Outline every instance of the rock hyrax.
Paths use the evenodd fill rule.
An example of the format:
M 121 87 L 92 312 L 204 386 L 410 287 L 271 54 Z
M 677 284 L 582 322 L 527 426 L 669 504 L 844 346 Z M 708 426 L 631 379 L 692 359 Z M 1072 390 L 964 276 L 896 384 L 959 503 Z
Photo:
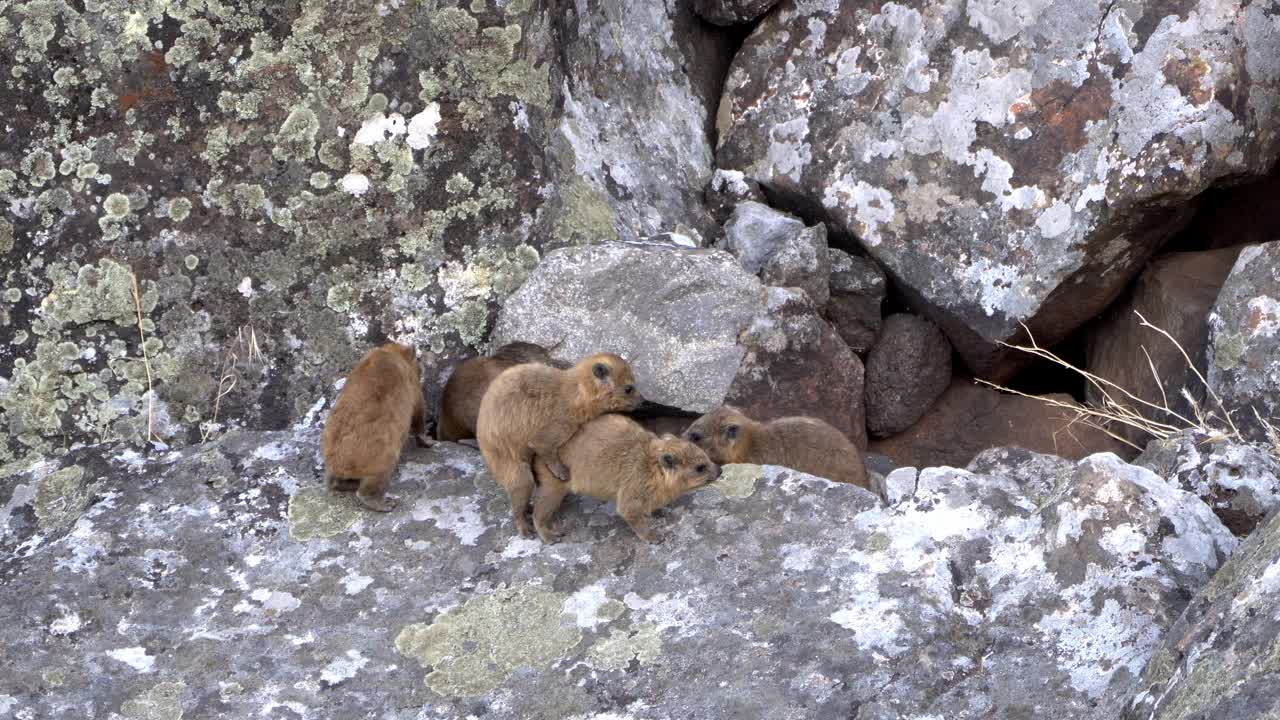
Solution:
M 455 442 L 476 437 L 476 423 L 482 398 L 492 381 L 507 368 L 524 363 L 538 363 L 565 368 L 569 366 L 553 360 L 545 349 L 536 344 L 524 342 L 513 342 L 500 347 L 491 356 L 469 358 L 457 366 L 443 389 L 439 410 L 436 437 L 440 440 Z
M 820 419 L 804 416 L 785 417 L 766 422 L 754 421 L 737 408 L 725 405 L 697 419 L 684 433 L 684 438 L 702 447 L 713 461 L 724 464 L 737 463 L 770 464 L 783 466 L 828 479 L 868 487 L 866 472 L 861 453 L 843 433 Z
M 656 436 L 631 419 L 620 414 L 606 414 L 588 422 L 561 448 L 560 457 L 569 469 L 570 480 L 565 482 L 555 477 L 540 458 L 535 458 L 535 471 L 539 487 L 533 504 L 533 520 L 536 529 L 543 542 L 552 543 L 562 534 L 552 519 L 567 492 L 615 501 L 618 512 L 639 537 L 648 542 L 657 542 L 657 536 L 650 526 L 651 512 L 720 477 L 720 469 L 697 445 L 672 435 Z
M 407 436 L 412 433 L 420 445 L 430 445 L 425 433 L 425 411 L 416 356 L 412 348 L 396 343 L 387 343 L 368 352 L 350 374 L 326 420 L 322 438 L 322 449 L 326 480 L 331 489 L 341 491 L 356 490 L 357 497 L 364 506 L 383 513 L 391 510 L 396 503 L 385 496 L 386 486 L 394 471 Z
M 635 385 L 632 369 L 624 359 L 612 353 L 600 353 L 589 356 L 567 370 L 534 363 L 516 365 L 502 372 L 492 383 L 482 399 L 477 422 L 477 440 L 490 473 L 510 495 L 514 523 L 522 536 L 532 537 L 533 528 L 527 516 L 534 483 L 531 461 L 534 456 L 540 456 L 552 474 L 567 481 L 568 473 L 559 456 L 560 447 L 586 422 L 605 413 L 632 410 L 643 400 Z

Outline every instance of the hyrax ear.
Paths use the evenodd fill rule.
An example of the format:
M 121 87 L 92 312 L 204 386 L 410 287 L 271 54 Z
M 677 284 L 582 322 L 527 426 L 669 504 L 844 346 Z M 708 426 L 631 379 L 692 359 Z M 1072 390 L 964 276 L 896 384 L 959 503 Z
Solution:
M 610 370 L 607 364 L 603 363 L 595 363 L 592 368 L 592 372 L 594 377 L 600 380 L 608 378 L 610 374 Z
M 722 433 L 726 440 L 730 440 L 730 441 L 738 439 L 741 433 L 741 429 L 739 425 L 735 424 L 731 424 L 724 427 Z

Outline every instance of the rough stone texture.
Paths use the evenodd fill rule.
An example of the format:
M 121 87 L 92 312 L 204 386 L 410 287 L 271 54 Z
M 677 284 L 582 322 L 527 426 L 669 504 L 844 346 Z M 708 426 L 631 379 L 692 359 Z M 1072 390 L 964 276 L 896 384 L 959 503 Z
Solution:
M 974 373 L 1005 379 L 1025 357 L 995 344 L 1018 336 L 1023 322 L 1048 347 L 1105 308 L 1158 244 L 1184 223 L 1194 207 L 1187 201 L 1217 181 L 1263 175 L 1279 156 L 1280 35 L 1269 5 L 1239 0 L 974 0 L 907 0 L 891 3 L 785 1 L 761 22 L 735 57 L 718 114 L 717 164 L 760 182 L 776 205 L 792 207 L 806 217 L 826 216 L 835 235 L 856 237 L 893 277 L 896 285 L 945 330 Z
M 402 504 L 389 515 L 374 515 L 319 487 L 316 427 L 271 433 L 232 432 L 214 442 L 145 460 L 119 444 L 75 451 L 9 478 L 0 497 L 0 604 L 9 611 L 0 638 L 12 662 L 0 686 L 0 706 L 16 718 L 101 717 L 445 717 L 508 718 L 629 716 L 647 719 L 733 716 L 894 719 L 905 717 L 1112 718 L 1165 629 L 1236 543 L 1202 501 L 1106 454 L 1085 459 L 1064 479 L 1055 500 L 1039 510 L 1002 471 L 986 477 L 954 469 L 898 470 L 896 504 L 885 508 L 865 491 L 776 468 L 730 465 L 721 481 L 674 504 L 661 518 L 662 545 L 640 544 L 609 505 L 578 498 L 564 507 L 567 538 L 553 547 L 513 536 L 505 500 L 473 450 L 449 443 L 409 451 L 392 488 Z
M 1050 406 L 1040 400 L 1007 394 L 957 378 L 923 417 L 907 430 L 890 438 L 870 441 L 869 450 L 888 456 L 900 465 L 920 467 L 940 465 L 964 467 L 981 451 L 994 447 L 1014 447 L 1076 459 L 1098 452 L 1111 452 L 1123 457 L 1131 457 L 1135 454 L 1132 449 L 1100 431 L 1077 422 L 1070 411 Z M 1044 397 L 1070 402 L 1070 396 L 1058 394 Z
M 731 25 L 748 23 L 762 16 L 772 7 L 777 4 L 779 0 L 694 0 L 693 5 L 697 13 L 707 21 L 720 25 Z
M 748 416 L 764 420 L 791 415 L 808 415 L 823 419 L 847 435 L 862 450 L 867 446 L 863 393 L 865 374 L 862 362 L 844 343 L 831 325 L 820 317 L 807 295 L 794 289 L 769 287 L 764 310 L 740 336 L 739 341 L 746 351 L 740 369 L 726 396 L 726 402 L 740 407 Z
M 1273 448 L 1236 442 L 1194 431 L 1188 431 L 1169 439 L 1152 441 L 1134 463 L 1152 470 L 1169 482 L 1198 496 L 1208 504 L 1231 531 L 1238 536 L 1249 535 L 1261 521 L 1280 505 L 1280 463 Z
M 1280 513 L 1256 530 L 1190 603 L 1180 618 L 1172 625 L 1147 666 L 1134 697 L 1123 717 L 1127 720 L 1180 720 L 1197 719 L 1265 720 L 1280 715 L 1280 684 L 1277 680 L 1277 660 L 1280 656 Z
M 760 202 L 744 201 L 737 205 L 724 227 L 723 248 L 734 254 L 748 271 L 759 276 L 767 285 L 802 288 L 817 306 L 823 307 L 830 297 L 829 284 L 831 272 L 825 225 L 820 224 L 806 228 L 803 222 L 791 215 L 776 210 Z
M 760 275 L 762 281 L 771 286 L 796 287 L 804 291 L 818 308 L 825 307 L 829 299 L 829 279 L 831 274 L 825 225 L 820 223 L 802 230 L 768 259 Z
M 1222 288 L 1210 317 L 1209 367 L 1208 380 L 1210 388 L 1218 397 L 1237 428 L 1249 439 L 1263 440 L 1280 447 L 1280 437 L 1273 432 L 1280 427 L 1280 241 L 1243 249 Z
M 0 465 L 85 442 L 144 437 L 148 431 L 175 445 L 234 427 L 280 428 L 304 416 L 372 342 L 391 336 L 419 346 L 428 392 L 439 386 L 438 372 L 483 342 L 493 312 L 549 247 L 670 231 L 693 237 L 712 228 L 700 199 L 712 172 L 708 107 L 719 97 L 715 38 L 684 3 L 414 2 L 238 2 L 234 3 L 26 0 L 0 4 L 0 233 L 0 336 L 0 435 Z
M 871 259 L 852 255 L 836 248 L 829 248 L 828 252 L 831 268 L 829 283 L 830 298 L 825 309 L 826 315 L 853 352 L 866 353 L 874 344 L 882 325 L 881 308 L 887 290 L 886 278 L 882 270 Z
M 1058 490 L 1066 485 L 1075 468 L 1075 462 L 1056 455 L 1037 453 L 1020 447 L 997 447 L 982 451 L 969 463 L 966 469 L 978 475 L 993 475 L 1014 481 L 1028 498 L 1039 507 L 1050 501 Z
M 903 431 L 919 420 L 952 382 L 951 346 L 939 328 L 928 320 L 911 314 L 900 313 L 886 317 L 879 339 L 868 355 L 866 365 L 866 414 L 868 433 L 875 437 L 885 437 Z
M 728 221 L 739 204 L 749 201 L 767 205 L 767 199 L 757 183 L 745 177 L 741 172 L 716 169 L 704 192 L 704 200 L 710 213 L 717 224 L 722 226 Z
M 1200 378 L 1207 375 L 1206 349 L 1209 335 L 1208 316 L 1239 251 L 1239 247 L 1202 252 L 1174 253 L 1157 258 L 1143 271 L 1126 296 L 1110 308 L 1102 320 L 1088 332 L 1087 370 L 1110 381 L 1144 401 L 1158 407 L 1168 406 L 1174 414 L 1141 404 L 1116 391 L 1111 391 L 1112 398 L 1155 422 L 1184 427 L 1195 421 L 1195 412 L 1182 391 L 1190 393 L 1198 408 L 1213 409 Z M 1112 431 L 1142 446 L 1151 436 L 1130 426 L 1114 422 Z M 1086 401 L 1095 406 L 1103 406 L 1103 394 L 1090 383 L 1086 389 Z M 1170 334 L 1177 345 L 1153 329 L 1143 327 L 1138 313 L 1152 324 Z M 1186 352 L 1194 364 L 1194 371 L 1178 346 Z

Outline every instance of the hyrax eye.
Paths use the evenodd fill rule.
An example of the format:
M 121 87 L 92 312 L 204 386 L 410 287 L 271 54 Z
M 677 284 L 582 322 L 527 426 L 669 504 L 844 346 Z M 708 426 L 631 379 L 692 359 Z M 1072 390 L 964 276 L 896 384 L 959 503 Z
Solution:
M 624 388 L 624 393 L 629 396 L 634 394 L 635 390 L 634 385 L 627 384 Z
M 699 464 L 695 467 L 695 471 L 699 473 L 703 473 L 707 471 L 708 467 L 705 463 L 701 463 L 703 464 Z
M 702 439 L 701 433 L 697 432 L 689 432 L 687 435 L 689 441 L 696 443 L 700 442 Z

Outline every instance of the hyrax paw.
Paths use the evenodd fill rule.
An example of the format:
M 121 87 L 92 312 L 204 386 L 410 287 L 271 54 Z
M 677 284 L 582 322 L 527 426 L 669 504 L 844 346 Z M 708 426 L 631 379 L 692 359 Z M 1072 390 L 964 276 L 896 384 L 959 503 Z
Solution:
M 553 462 L 547 464 L 548 470 L 560 480 L 568 483 L 570 475 L 569 469 L 562 462 Z
M 521 521 L 516 521 L 515 526 L 519 535 L 524 538 L 532 538 L 536 536 L 536 533 L 533 527 L 527 519 L 522 518 Z
M 381 498 L 361 496 L 357 496 L 360 503 L 367 508 L 374 511 L 386 513 L 391 511 L 397 504 L 396 500 L 385 497 Z
M 538 529 L 538 536 L 544 544 L 553 544 L 563 537 L 563 533 L 558 530 L 547 527 L 542 527 Z
M 425 433 L 419 433 L 414 436 L 415 443 L 419 447 L 426 448 L 434 446 L 434 441 L 430 436 Z

